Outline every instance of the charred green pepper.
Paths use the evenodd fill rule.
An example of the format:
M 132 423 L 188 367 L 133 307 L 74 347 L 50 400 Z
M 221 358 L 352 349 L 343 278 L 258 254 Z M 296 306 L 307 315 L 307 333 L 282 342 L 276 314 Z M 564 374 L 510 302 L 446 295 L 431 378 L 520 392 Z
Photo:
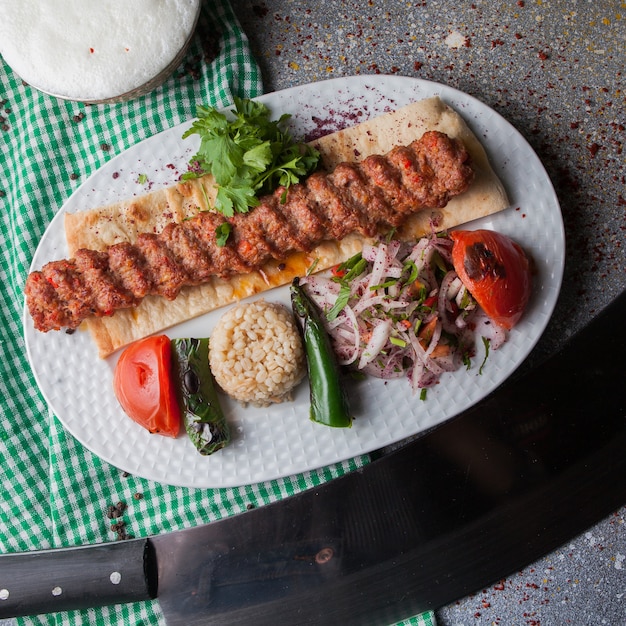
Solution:
M 219 401 L 215 382 L 209 366 L 208 354 L 209 348 L 209 339 L 184 338 L 172 340 L 173 371 L 176 378 L 179 404 L 184 425 L 188 435 L 200 454 L 209 455 L 226 446 L 230 440 L 230 431 Z
M 296 278 L 292 283 L 290 291 L 293 312 L 298 321 L 305 349 L 309 379 L 311 407 L 310 416 L 312 421 L 334 427 L 351 427 L 352 421 L 348 399 L 342 384 L 341 371 L 318 307 L 306 294 Z

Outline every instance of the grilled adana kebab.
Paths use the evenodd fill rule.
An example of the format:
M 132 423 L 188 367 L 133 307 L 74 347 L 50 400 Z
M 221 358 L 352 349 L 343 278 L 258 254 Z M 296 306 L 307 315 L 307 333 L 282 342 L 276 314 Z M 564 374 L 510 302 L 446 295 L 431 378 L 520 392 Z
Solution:
M 458 141 L 436 131 L 430 131 L 406 147 L 396 147 L 384 156 L 372 155 L 358 163 L 341 163 L 331 173 L 317 171 L 302 182 L 260 198 L 260 204 L 247 213 L 228 218 L 208 210 L 180 223 L 170 223 L 160 234 L 142 233 L 134 244 L 125 242 L 112 245 L 102 252 L 80 248 L 71 259 L 53 261 L 28 276 L 25 287 L 26 302 L 36 329 L 43 331 L 76 328 L 88 316 L 109 316 L 119 309 L 136 306 L 148 294 L 174 299 L 182 286 L 202 284 L 214 276 L 225 278 L 257 269 L 272 258 L 281 260 L 294 251 L 308 252 L 325 240 L 338 240 L 354 232 L 370 237 L 399 226 L 412 214 L 427 208 L 442 208 L 454 196 L 467 190 L 474 176 L 465 147 Z M 215 230 L 226 221 L 230 222 L 231 231 L 226 245 L 217 246 Z

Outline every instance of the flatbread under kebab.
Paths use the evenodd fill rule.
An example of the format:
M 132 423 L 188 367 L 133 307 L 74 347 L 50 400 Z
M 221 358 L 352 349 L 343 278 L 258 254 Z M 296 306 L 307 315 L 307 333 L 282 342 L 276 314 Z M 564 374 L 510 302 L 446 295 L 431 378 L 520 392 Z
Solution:
M 471 157 L 476 176 L 469 190 L 451 200 L 444 209 L 426 210 L 411 216 L 399 235 L 408 241 L 429 233 L 433 222 L 440 231 L 507 208 L 508 200 L 503 186 L 491 167 L 482 145 L 457 113 L 437 96 L 410 104 L 400 109 L 316 140 L 313 144 L 321 153 L 323 167 L 330 170 L 343 161 L 359 161 L 372 154 L 384 154 L 397 145 L 408 145 L 429 130 L 436 130 L 463 141 Z M 347 259 L 362 248 L 364 237 L 352 235 L 340 241 L 327 241 L 309 253 L 293 253 L 283 263 L 271 262 L 262 269 L 226 280 L 215 278 L 203 285 L 183 288 L 174 301 L 148 295 L 138 307 L 117 311 L 113 317 L 90 318 L 81 325 L 90 331 L 102 358 L 135 340 L 276 286 L 287 284 L 297 275 L 303 275 L 314 261 L 317 270 L 326 269 Z M 215 193 L 212 177 L 208 175 L 200 179 L 182 182 L 125 202 L 66 215 L 65 225 L 70 257 L 80 248 L 101 249 L 122 241 L 134 242 L 139 232 L 159 232 L 170 221 L 179 222 L 203 210 L 209 210 Z

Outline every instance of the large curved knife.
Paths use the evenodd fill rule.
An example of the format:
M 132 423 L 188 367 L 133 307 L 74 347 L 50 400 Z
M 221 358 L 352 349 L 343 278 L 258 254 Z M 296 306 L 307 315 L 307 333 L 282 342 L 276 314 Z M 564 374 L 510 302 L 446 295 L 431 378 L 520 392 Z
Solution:
M 437 608 L 505 577 L 570 539 L 626 503 L 626 296 L 625 292 L 555 355 L 527 373 L 506 383 L 475 407 L 357 471 L 287 499 L 204 526 L 148 538 L 90 546 L 0 556 L 0 618 L 158 598 L 168 625 L 221 624 L 389 624 L 425 610 Z

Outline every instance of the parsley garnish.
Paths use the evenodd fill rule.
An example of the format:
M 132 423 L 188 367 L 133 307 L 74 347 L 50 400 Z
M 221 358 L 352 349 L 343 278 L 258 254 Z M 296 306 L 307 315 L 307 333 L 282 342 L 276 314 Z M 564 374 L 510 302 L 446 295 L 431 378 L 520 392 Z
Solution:
M 183 175 L 183 179 L 195 178 L 210 172 L 215 179 L 218 189 L 214 208 L 227 217 L 232 217 L 236 212 L 245 213 L 259 203 L 258 195 L 270 193 L 279 186 L 288 187 L 315 169 L 319 160 L 319 152 L 309 145 L 295 142 L 285 126 L 291 115 L 283 114 L 278 120 L 270 121 L 270 111 L 264 104 L 248 99 L 234 97 L 235 108 L 230 117 L 211 107 L 197 106 L 197 118 L 183 135 L 183 139 L 195 134 L 201 137 L 200 147 L 190 162 L 191 170 Z
M 335 303 L 331 309 L 327 312 L 326 316 L 329 321 L 334 320 L 348 303 L 351 295 L 351 288 L 350 284 L 353 279 L 363 273 L 367 266 L 367 261 L 363 259 L 361 253 L 358 253 L 346 261 L 338 265 L 337 270 L 337 275 L 332 279 L 340 282 L 340 290 Z
M 338 296 L 332 308 L 327 312 L 326 316 L 329 321 L 333 321 L 339 314 L 347 304 L 350 298 L 351 292 L 349 284 L 342 282 Z
M 482 371 L 488 358 L 490 346 L 490 340 L 487 338 L 483 336 L 482 339 L 483 344 L 485 348 L 485 355 L 481 365 L 479 369 L 479 374 L 482 375 Z
M 224 247 L 226 244 L 230 234 L 231 230 L 231 226 L 229 222 L 224 222 L 216 228 L 216 243 L 218 247 Z

